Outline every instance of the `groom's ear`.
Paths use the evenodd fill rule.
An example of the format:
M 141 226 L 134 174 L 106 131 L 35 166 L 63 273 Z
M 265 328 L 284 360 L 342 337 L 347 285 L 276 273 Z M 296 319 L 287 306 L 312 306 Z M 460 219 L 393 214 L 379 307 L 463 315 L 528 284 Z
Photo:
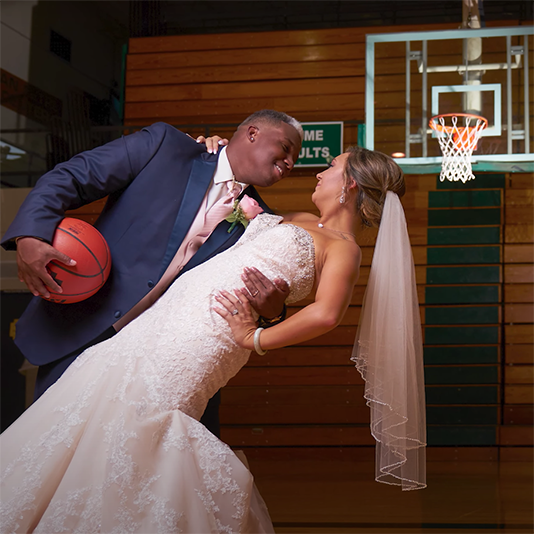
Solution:
M 257 127 L 253 125 L 249 125 L 247 129 L 247 137 L 249 142 L 254 143 L 256 140 L 259 131 L 258 127 Z

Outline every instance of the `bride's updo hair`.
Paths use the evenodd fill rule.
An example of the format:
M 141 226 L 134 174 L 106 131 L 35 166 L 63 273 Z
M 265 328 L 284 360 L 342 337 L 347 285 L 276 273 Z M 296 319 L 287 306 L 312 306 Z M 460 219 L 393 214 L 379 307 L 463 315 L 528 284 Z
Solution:
M 357 209 L 363 224 L 367 226 L 379 227 L 387 191 L 392 191 L 400 197 L 405 194 L 405 182 L 403 172 L 392 158 L 382 153 L 359 147 L 350 147 L 347 151 L 348 155 L 345 167 L 345 179 L 348 186 L 352 178 L 357 183 L 358 189 L 356 204 Z

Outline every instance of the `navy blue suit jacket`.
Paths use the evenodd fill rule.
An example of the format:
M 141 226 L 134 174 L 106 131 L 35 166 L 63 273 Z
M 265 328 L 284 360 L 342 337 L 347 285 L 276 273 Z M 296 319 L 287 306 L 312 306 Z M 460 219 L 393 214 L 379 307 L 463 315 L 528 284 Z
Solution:
M 16 343 L 29 362 L 39 365 L 50 363 L 84 346 L 105 331 L 149 292 L 165 271 L 186 234 L 211 183 L 219 155 L 207 154 L 204 146 L 167 124 L 157 123 L 140 131 L 76 156 L 44 175 L 29 194 L 3 239 L 2 244 L 7 249 L 15 247 L 12 238 L 25 235 L 39 237 L 51 243 L 57 225 L 66 211 L 110 195 L 96 225 L 108 243 L 112 257 L 112 270 L 108 280 L 101 290 L 85 301 L 73 304 L 57 304 L 35 297 L 17 323 Z M 186 265 L 182 273 L 207 260 L 235 243 L 243 233 L 243 225 L 238 225 L 228 234 L 229 224 L 224 220 Z M 266 211 L 270 211 L 253 188 L 248 186 L 246 194 L 256 199 Z

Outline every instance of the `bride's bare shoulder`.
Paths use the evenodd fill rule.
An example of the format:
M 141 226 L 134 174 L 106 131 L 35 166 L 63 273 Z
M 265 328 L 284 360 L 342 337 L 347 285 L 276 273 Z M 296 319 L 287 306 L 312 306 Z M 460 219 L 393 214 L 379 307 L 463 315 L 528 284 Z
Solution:
M 329 261 L 333 261 L 334 263 L 339 262 L 346 264 L 349 269 L 359 269 L 361 262 L 362 253 L 360 247 L 353 239 L 341 237 L 329 240 L 326 246 L 326 256 Z
M 283 214 L 284 222 L 314 222 L 319 220 L 318 217 L 310 213 L 304 212 L 294 212 L 292 213 L 287 213 Z

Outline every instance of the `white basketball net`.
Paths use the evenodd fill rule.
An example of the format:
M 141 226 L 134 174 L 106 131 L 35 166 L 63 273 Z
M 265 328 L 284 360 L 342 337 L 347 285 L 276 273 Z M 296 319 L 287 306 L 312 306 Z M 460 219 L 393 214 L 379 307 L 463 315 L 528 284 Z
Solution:
M 440 182 L 446 179 L 450 181 L 456 181 L 460 180 L 464 183 L 469 180 L 475 179 L 471 166 L 471 157 L 483 130 L 487 125 L 487 120 L 474 116 L 465 116 L 465 125 L 457 125 L 459 116 L 453 115 L 446 115 L 434 117 L 430 120 L 430 127 L 436 131 L 441 150 L 443 155 L 442 166 L 440 174 Z M 448 118 L 451 124 L 446 124 Z

